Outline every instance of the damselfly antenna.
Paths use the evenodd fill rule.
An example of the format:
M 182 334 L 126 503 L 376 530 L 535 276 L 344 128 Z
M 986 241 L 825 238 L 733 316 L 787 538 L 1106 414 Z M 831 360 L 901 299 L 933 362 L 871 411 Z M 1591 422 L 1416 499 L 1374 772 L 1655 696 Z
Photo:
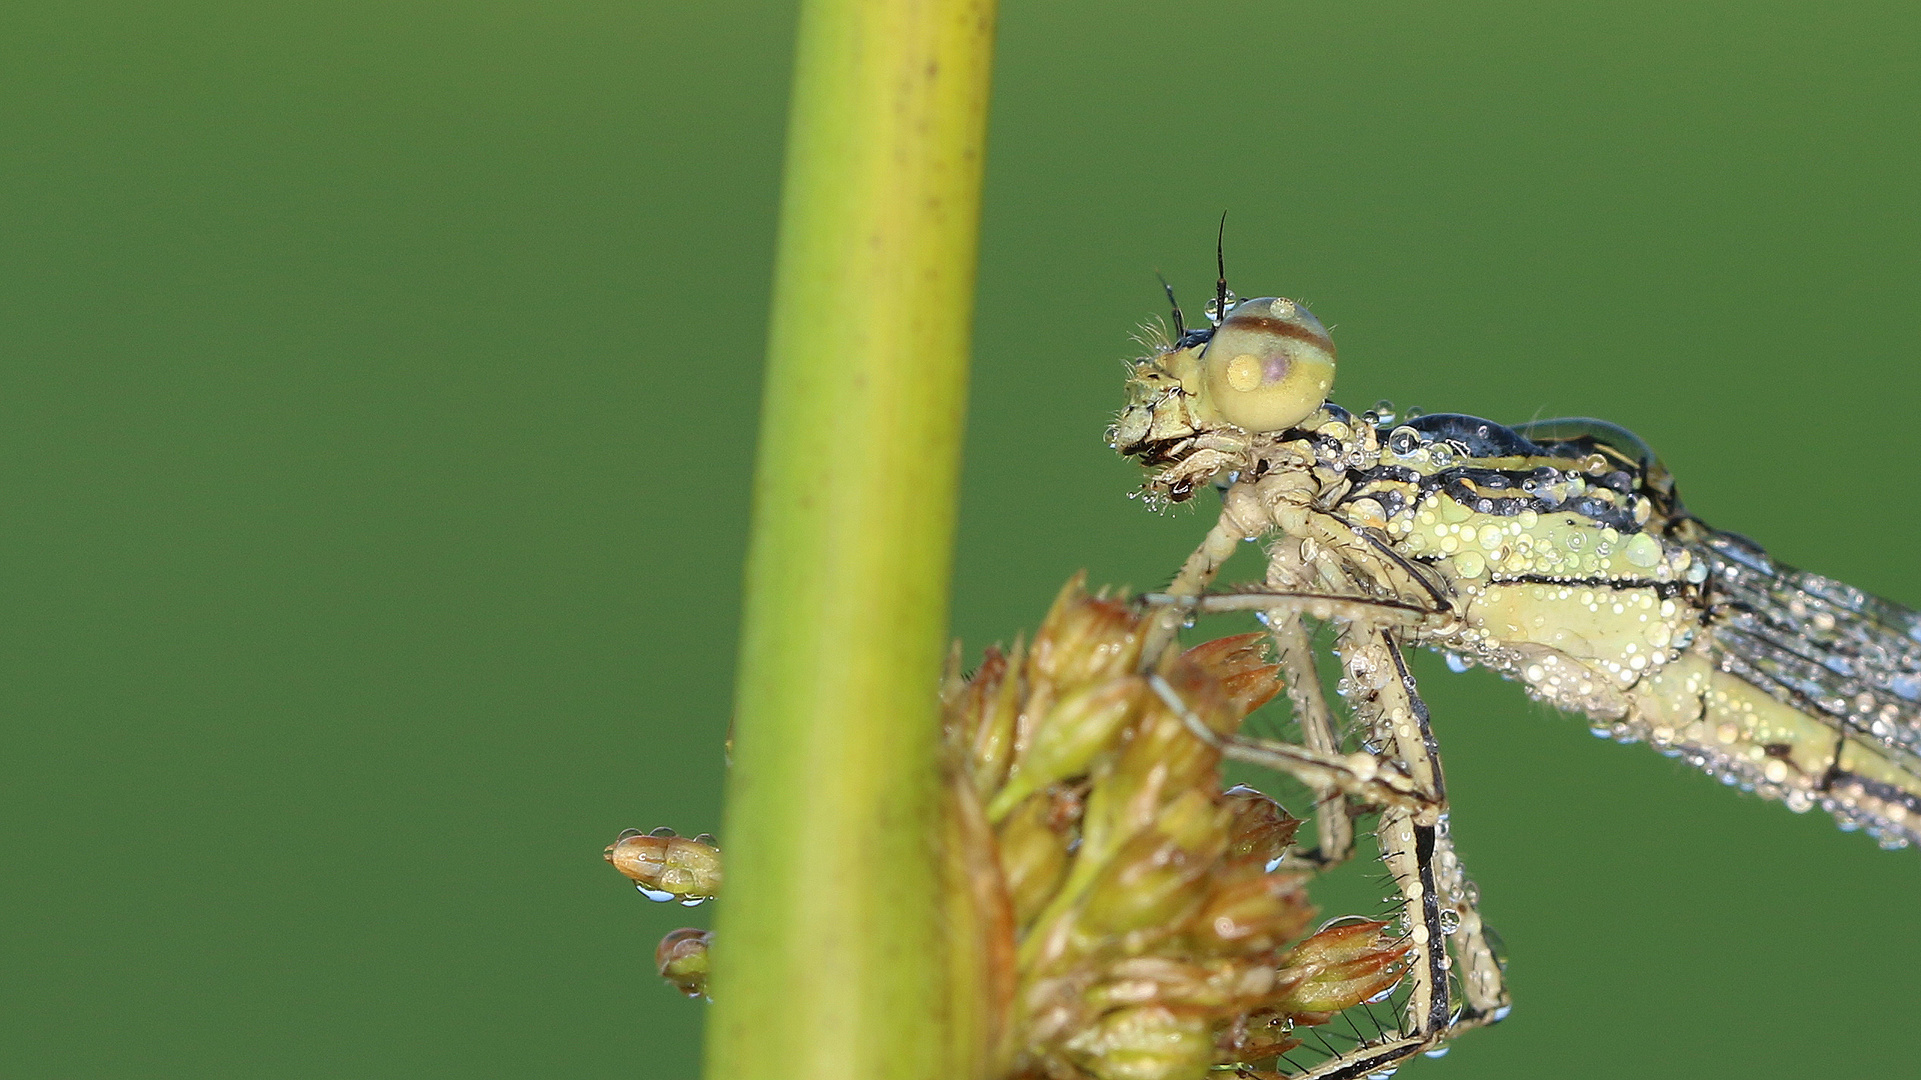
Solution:
M 1183 313 L 1171 285 L 1164 276 L 1157 269 L 1156 276 L 1162 285 L 1170 304 L 1174 329 L 1174 340 L 1178 342 L 1185 336 L 1185 330 Z
M 1228 294 L 1224 262 L 1224 230 L 1227 213 L 1224 209 L 1217 234 L 1217 289 L 1212 321 L 1217 325 L 1226 317 Z

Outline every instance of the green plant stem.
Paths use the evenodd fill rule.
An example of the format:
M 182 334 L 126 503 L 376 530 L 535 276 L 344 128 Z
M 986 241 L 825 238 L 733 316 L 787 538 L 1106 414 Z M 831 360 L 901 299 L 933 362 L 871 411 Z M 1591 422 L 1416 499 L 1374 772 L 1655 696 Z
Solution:
M 936 690 L 946 634 L 994 11 L 993 0 L 806 0 L 801 15 L 749 552 L 732 759 L 723 840 L 729 875 L 717 922 L 705 1075 L 714 1080 L 928 1080 L 972 1073 L 955 1028 L 975 1023 L 949 983 L 939 884 Z

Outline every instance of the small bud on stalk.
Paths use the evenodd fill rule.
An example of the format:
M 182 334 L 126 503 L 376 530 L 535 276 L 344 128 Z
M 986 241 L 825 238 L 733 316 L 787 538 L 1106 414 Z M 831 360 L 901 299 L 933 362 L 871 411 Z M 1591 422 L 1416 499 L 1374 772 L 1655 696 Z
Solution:
M 665 936 L 656 948 L 655 959 L 660 975 L 684 995 L 695 998 L 706 997 L 706 980 L 708 969 L 708 950 L 712 932 L 694 928 L 676 929 Z
M 678 899 L 685 903 L 696 903 L 716 896 L 722 883 L 719 852 L 708 837 L 684 838 L 665 828 L 650 833 L 628 830 L 604 850 L 603 857 L 653 899 Z

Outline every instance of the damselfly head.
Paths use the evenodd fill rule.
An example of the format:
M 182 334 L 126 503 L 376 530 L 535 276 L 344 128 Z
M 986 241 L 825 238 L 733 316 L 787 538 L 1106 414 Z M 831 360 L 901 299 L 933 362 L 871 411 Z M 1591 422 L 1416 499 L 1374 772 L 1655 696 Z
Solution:
M 1128 385 L 1129 401 L 1108 433 L 1110 446 L 1158 471 L 1147 483 L 1151 497 L 1179 502 L 1214 475 L 1237 467 L 1252 437 L 1294 429 L 1322 407 L 1333 381 L 1336 349 L 1324 326 L 1304 307 L 1289 299 L 1268 297 L 1234 303 L 1215 326 L 1190 331 L 1133 365 Z

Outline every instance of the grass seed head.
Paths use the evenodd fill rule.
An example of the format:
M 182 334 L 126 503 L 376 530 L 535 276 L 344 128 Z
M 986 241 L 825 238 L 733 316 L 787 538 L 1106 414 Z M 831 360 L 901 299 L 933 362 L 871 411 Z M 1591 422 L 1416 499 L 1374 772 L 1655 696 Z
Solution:
M 1296 1045 L 1295 1027 L 1319 1023 L 1396 985 L 1409 948 L 1374 921 L 1344 922 L 1297 941 L 1315 915 L 1306 890 L 1308 875 L 1288 858 L 1300 822 L 1273 800 L 1247 786 L 1222 791 L 1219 740 L 1282 688 L 1261 634 L 1222 638 L 1158 660 L 1150 676 L 1139 669 L 1148 619 L 1125 599 L 1088 595 L 1078 576 L 1062 590 L 1030 646 L 988 650 L 978 670 L 964 678 L 955 653 L 940 686 L 946 791 L 940 839 L 953 976 L 991 1015 L 984 1029 L 991 1077 L 1008 1080 L 1204 1080 L 1211 1067 L 1267 1060 Z M 712 897 L 721 882 L 720 854 L 711 844 L 660 832 L 623 834 L 604 854 L 620 872 L 666 899 Z M 708 932 L 677 929 L 656 950 L 660 974 L 684 994 L 705 995 Z

